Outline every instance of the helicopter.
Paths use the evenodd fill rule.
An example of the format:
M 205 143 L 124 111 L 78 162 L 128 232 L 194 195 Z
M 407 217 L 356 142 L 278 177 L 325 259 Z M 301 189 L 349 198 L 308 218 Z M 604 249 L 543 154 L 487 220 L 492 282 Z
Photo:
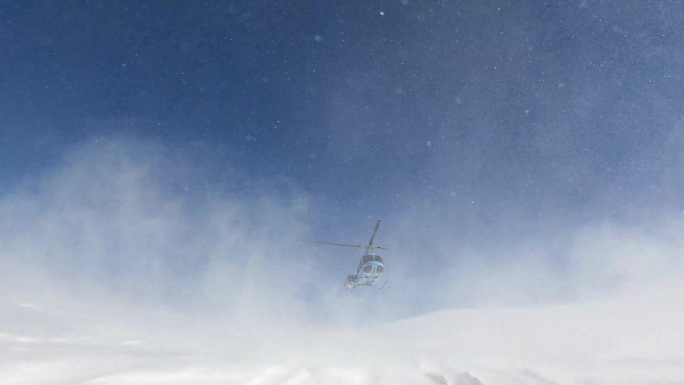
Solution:
M 356 270 L 356 274 L 349 275 L 345 281 L 345 289 L 352 290 L 358 286 L 372 286 L 379 280 L 385 269 L 383 259 L 375 253 L 375 249 L 386 249 L 384 247 L 373 245 L 374 240 L 381 224 L 382 220 L 378 219 L 368 245 L 335 243 L 333 242 L 311 241 L 308 242 L 337 246 L 363 248 L 365 253 L 362 255 Z M 379 290 L 381 290 L 387 283 L 386 281 Z

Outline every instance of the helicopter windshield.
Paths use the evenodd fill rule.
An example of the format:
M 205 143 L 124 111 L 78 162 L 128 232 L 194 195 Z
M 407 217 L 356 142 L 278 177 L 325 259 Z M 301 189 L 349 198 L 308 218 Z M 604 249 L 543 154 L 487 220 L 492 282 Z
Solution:
M 367 255 L 362 258 L 362 263 L 364 264 L 368 262 L 375 261 L 382 263 L 383 263 L 383 261 L 381 257 L 377 255 Z

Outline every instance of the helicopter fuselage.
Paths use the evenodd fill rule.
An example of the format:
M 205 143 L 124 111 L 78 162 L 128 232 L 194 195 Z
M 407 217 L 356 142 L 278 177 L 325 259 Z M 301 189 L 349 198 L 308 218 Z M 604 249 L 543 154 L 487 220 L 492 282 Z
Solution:
M 375 254 L 375 250 L 385 248 L 373 244 L 375 238 L 380 226 L 382 220 L 378 219 L 370 239 L 367 245 L 316 241 L 310 241 L 310 242 L 335 246 L 361 248 L 365 249 L 356 270 L 356 275 L 348 275 L 345 284 L 345 288 L 350 290 L 357 286 L 372 286 L 382 275 L 384 271 L 384 263 L 381 257 Z
M 382 259 L 379 255 L 369 254 L 361 257 L 361 258 L 357 267 L 356 275 L 349 275 L 344 287 L 350 290 L 357 286 L 372 286 L 382 275 L 384 271 L 384 263 Z

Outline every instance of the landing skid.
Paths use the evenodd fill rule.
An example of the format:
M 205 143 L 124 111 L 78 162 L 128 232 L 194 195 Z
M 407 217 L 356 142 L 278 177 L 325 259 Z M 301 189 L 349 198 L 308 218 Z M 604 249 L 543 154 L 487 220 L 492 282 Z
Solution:
M 360 286 L 373 286 L 373 283 L 363 282 L 365 283 L 358 283 L 358 275 L 348 275 L 348 276 L 345 282 L 345 289 L 352 291 L 355 287 Z M 380 286 L 379 291 L 385 294 L 385 290 L 390 288 L 389 284 L 388 286 L 388 281 L 386 281 Z
M 381 287 L 380 286 L 379 291 L 384 295 L 386 294 L 384 290 L 382 289 L 386 288 L 389 289 L 390 287 L 391 286 L 387 285 L 388 281 L 385 281 Z

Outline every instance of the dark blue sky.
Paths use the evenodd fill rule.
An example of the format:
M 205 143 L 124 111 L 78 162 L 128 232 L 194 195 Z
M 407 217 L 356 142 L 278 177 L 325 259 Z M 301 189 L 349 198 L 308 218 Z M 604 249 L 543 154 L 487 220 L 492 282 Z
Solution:
M 444 236 L 488 243 L 488 237 L 518 237 L 531 231 L 541 233 L 600 218 L 638 218 L 651 209 L 681 211 L 684 113 L 684 3 L 662 1 L 438 1 L 395 0 L 373 2 L 243 1 L 201 1 L 1 2 L 0 17 L 0 191 L 13 190 L 18 181 L 52 171 L 75 145 L 116 137 L 152 142 L 177 154 L 179 168 L 194 170 L 194 179 L 170 181 L 170 188 L 206 191 L 218 195 L 241 188 L 243 194 L 266 180 L 272 195 L 305 194 L 314 208 L 310 221 L 336 227 L 320 235 L 345 238 L 370 232 L 375 217 L 394 219 L 394 232 L 432 229 Z
M 219 159 L 240 164 L 255 178 L 284 176 L 332 205 L 383 214 L 414 199 L 453 200 L 471 201 L 474 195 L 497 203 L 536 204 L 541 197 L 552 205 L 604 203 L 607 190 L 621 199 L 647 199 L 659 181 L 652 167 L 663 167 L 663 147 L 672 126 L 682 119 L 683 7 L 673 2 L 487 2 L 438 2 L 392 1 L 330 5 L 315 2 L 7 2 L 2 6 L 1 55 L 2 182 L 9 185 L 16 178 L 49 165 L 65 145 L 112 133 L 155 139 L 193 152 L 194 145 L 209 145 Z

